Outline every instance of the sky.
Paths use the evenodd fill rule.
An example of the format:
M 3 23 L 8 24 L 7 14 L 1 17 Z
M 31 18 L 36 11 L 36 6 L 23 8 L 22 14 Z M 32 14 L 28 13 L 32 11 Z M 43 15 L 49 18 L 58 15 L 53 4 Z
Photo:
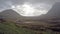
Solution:
M 35 14 L 37 15 L 35 12 L 33 15 L 32 15 L 33 12 L 37 11 L 39 13 L 39 11 L 42 11 L 40 12 L 41 14 L 45 14 L 46 12 L 49 11 L 55 2 L 60 2 L 60 0 L 0 0 L 0 13 L 2 10 L 10 9 L 10 8 L 14 8 L 15 10 L 17 10 L 18 13 L 20 12 L 18 10 L 20 10 L 21 9 L 22 10 L 23 9 L 23 11 L 26 11 L 27 12 L 26 14 L 32 15 L 33 16 Z M 31 14 L 28 13 L 28 11 L 31 11 Z M 27 8 L 26 6 L 28 6 Z M 19 9 L 18 7 L 20 7 Z M 22 9 L 21 8 L 22 8 Z M 28 10 L 27 10 L 28 9 Z M 22 14 L 21 14 L 22 15 Z M 39 14 L 38 15 L 39 15 Z M 26 15 L 25 15 L 26 16 Z

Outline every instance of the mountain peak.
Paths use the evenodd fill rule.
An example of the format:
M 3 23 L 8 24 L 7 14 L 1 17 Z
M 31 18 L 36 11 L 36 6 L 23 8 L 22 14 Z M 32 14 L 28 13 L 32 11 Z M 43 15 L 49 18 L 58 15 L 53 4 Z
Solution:
M 0 13 L 0 17 L 4 17 L 6 19 L 19 19 L 20 17 L 20 15 L 15 11 L 11 9 L 6 9 L 8 10 L 5 10 L 1 12 Z

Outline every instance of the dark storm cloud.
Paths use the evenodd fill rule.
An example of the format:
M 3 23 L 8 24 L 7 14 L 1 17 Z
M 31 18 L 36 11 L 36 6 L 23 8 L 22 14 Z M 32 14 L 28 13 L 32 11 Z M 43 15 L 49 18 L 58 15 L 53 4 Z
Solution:
M 44 3 L 52 1 L 50 0 L 29 0 L 30 2 L 35 3 Z
M 41 3 L 52 4 L 56 2 L 60 2 L 60 0 L 8 0 L 6 1 L 10 1 L 14 4 L 22 4 L 26 2 L 28 2 L 32 4 L 40 4 Z
M 25 0 L 0 0 L 0 10 L 5 9 L 7 9 L 11 7 L 11 5 L 16 5 L 21 4 L 25 2 Z
M 14 4 L 23 4 L 25 2 L 29 2 L 33 4 L 39 3 L 37 4 L 42 3 L 53 3 L 59 1 L 60 1 L 60 0 L 0 0 L 0 4 L 4 4 L 6 2 L 10 2 Z
M 37 6 L 41 4 L 42 3 L 46 4 L 47 5 L 51 5 L 56 2 L 60 2 L 60 0 L 0 0 L 0 11 L 2 9 L 6 9 L 11 7 L 11 5 L 20 5 L 26 3 L 24 2 L 29 2 L 30 3 L 34 6 L 36 7 Z M 46 5 L 46 7 L 47 7 L 47 6 Z

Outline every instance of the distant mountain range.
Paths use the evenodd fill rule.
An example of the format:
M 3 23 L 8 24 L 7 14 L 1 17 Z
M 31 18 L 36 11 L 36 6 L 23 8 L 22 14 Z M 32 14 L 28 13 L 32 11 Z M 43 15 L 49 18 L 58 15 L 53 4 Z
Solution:
M 7 19 L 19 19 L 17 20 L 23 19 L 27 19 L 36 20 L 47 19 L 57 17 L 55 18 L 60 18 L 60 2 L 56 2 L 58 3 L 55 3 L 51 9 L 47 14 L 36 17 L 24 17 L 20 15 L 15 11 L 11 9 L 3 10 L 5 11 L 0 12 L 0 17 L 2 17 L 2 16 L 6 18 Z

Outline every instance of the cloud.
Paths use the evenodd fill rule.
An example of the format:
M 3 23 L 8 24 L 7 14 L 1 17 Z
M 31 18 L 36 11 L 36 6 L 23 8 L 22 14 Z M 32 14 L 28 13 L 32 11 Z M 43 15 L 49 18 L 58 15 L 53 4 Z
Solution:
M 60 2 L 60 0 L 0 0 L 0 11 L 2 9 L 6 9 L 11 7 L 11 5 L 21 5 L 27 2 L 28 2 L 33 5 L 33 8 L 35 6 L 37 8 L 42 7 L 39 5 L 43 4 L 41 5 L 45 5 L 43 7 L 46 6 L 44 7 L 48 9 L 48 7 L 49 9 L 51 5 L 56 2 Z

